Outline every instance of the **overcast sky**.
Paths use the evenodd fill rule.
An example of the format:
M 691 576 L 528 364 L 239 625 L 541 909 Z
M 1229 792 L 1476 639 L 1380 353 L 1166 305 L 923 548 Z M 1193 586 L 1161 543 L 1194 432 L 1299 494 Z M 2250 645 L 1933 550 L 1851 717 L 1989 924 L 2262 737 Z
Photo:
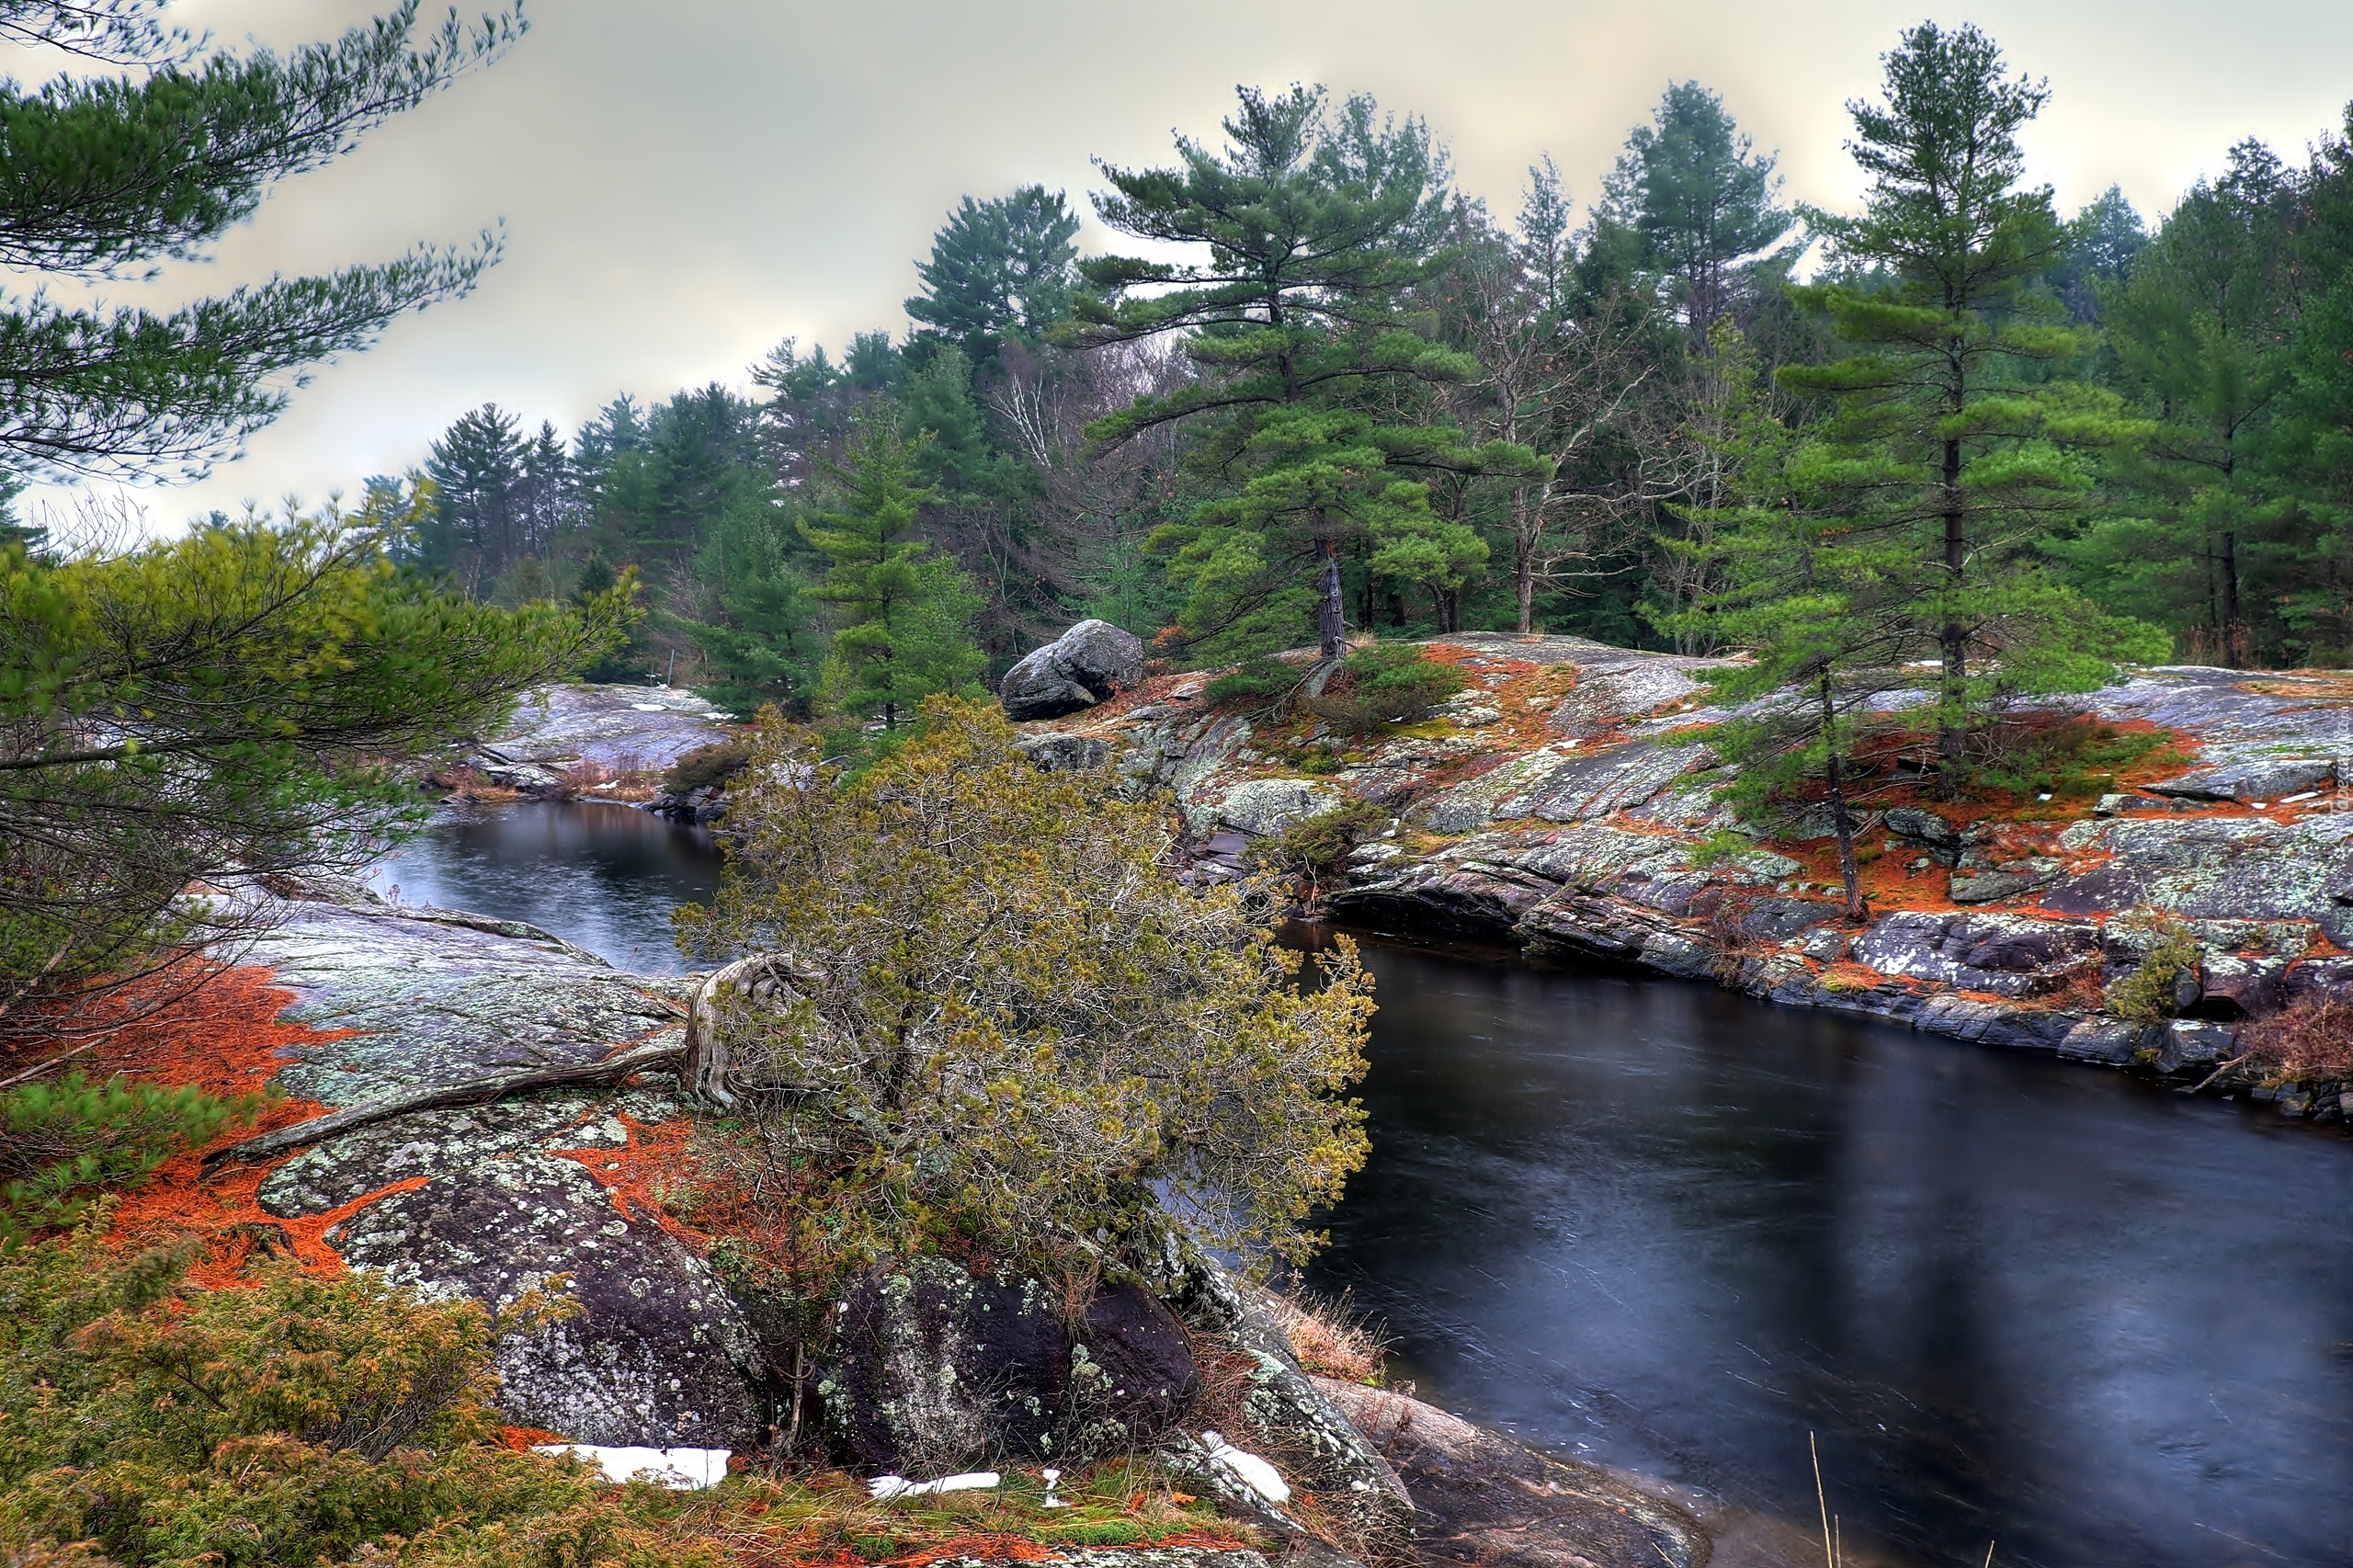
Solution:
M 210 265 L 168 272 L 152 296 L 164 301 L 244 278 L 392 256 L 415 240 L 459 241 L 503 221 L 507 256 L 473 295 L 397 324 L 376 349 L 323 369 L 283 420 L 207 481 L 139 494 L 155 524 L 293 492 L 309 499 L 415 463 L 452 416 L 486 400 L 570 429 L 620 390 L 648 399 L 713 380 L 743 386 L 747 366 L 786 335 L 835 347 L 860 328 L 903 330 L 915 259 L 955 199 L 1042 180 L 1084 210 L 1092 155 L 1128 165 L 1165 159 L 1173 128 L 1211 137 L 1237 83 L 1320 82 L 1425 116 L 1452 150 L 1461 186 L 1510 213 L 1531 158 L 1551 152 L 1581 205 L 1668 80 L 1693 77 L 1716 89 L 1761 149 L 1779 151 L 1790 197 L 1837 208 L 1857 197 L 1842 102 L 1876 89 L 1879 54 L 1923 12 L 1915 0 L 1196 0 L 1154 6 L 1102 0 L 529 0 L 530 33 L 508 57 L 372 136 L 357 156 L 284 186 Z M 2027 139 L 2034 169 L 2069 212 L 2114 182 L 2154 214 L 2250 133 L 2294 156 L 2353 98 L 2353 5 L 2344 0 L 1990 0 L 1924 13 L 1987 28 L 2017 66 L 2050 78 L 2053 99 Z M 229 42 L 297 43 L 370 14 L 347 0 L 184 0 L 172 13 Z M 1082 245 L 1108 243 L 1091 222 Z

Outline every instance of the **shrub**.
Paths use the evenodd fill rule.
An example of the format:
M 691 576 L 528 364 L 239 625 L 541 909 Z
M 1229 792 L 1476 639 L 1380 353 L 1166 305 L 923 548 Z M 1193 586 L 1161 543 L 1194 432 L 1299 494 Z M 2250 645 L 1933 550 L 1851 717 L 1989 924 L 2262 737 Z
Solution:
M 1688 849 L 1688 859 L 1695 869 L 1706 869 L 1753 852 L 1757 846 L 1754 837 L 1732 828 L 1717 828 Z
M 764 724 L 755 753 L 758 788 L 740 792 L 729 819 L 737 844 L 713 902 L 676 913 L 681 944 L 696 954 L 790 953 L 793 981 L 708 1002 L 739 1115 L 731 1134 L 754 1170 L 817 1173 L 831 1257 L 939 1244 L 1027 1261 L 1091 1245 L 1099 1227 L 1159 1221 L 1164 1203 L 1219 1246 L 1297 1256 L 1312 1243 L 1303 1222 L 1363 1160 L 1362 1112 L 1350 1100 L 1371 1001 L 1350 945 L 1323 956 L 1314 990 L 1297 984 L 1302 960 L 1253 924 L 1233 888 L 1188 889 L 1166 864 L 1167 825 L 1157 805 L 1122 801 L 1110 770 L 1043 772 L 1016 747 L 1014 730 L 995 706 L 938 698 L 926 705 L 924 731 L 858 778 L 836 786 L 815 771 L 811 740 L 786 724 Z
M 664 775 L 663 787 L 671 793 L 685 794 L 700 788 L 724 784 L 750 764 L 753 744 L 748 737 L 737 736 L 699 746 L 679 756 Z
M 2084 800 L 2116 788 L 2117 775 L 2137 767 L 2188 759 L 2169 750 L 2171 737 L 2162 733 L 2129 732 L 2079 714 L 2057 719 L 2038 716 L 1995 724 L 1984 733 L 1981 744 L 1984 756 L 1973 773 L 1975 786 L 2027 795 L 2048 793 L 2060 800 Z
M 89 1230 L 22 1248 L 0 1263 L 0 1551 L 57 1552 L 76 1543 L 125 1568 L 202 1562 L 231 1568 L 343 1561 L 391 1549 L 403 1563 L 720 1563 L 720 1554 L 636 1517 L 639 1506 L 571 1462 L 506 1449 L 497 1443 L 492 1349 L 501 1331 L 540 1320 L 529 1306 L 497 1322 L 473 1302 L 428 1302 L 361 1276 L 321 1280 L 283 1261 L 260 1265 L 245 1287 L 205 1290 L 185 1281 L 192 1246 L 122 1249 Z
M 1351 798 L 1315 814 L 1294 821 L 1278 832 L 1260 838 L 1251 846 L 1250 858 L 1258 866 L 1319 884 L 1334 876 L 1353 850 L 1384 828 L 1393 819 L 1391 812 L 1366 801 Z
M 1250 659 L 1212 679 L 1204 689 L 1205 699 L 1218 705 L 1259 705 L 1279 698 L 1293 690 L 1303 678 L 1302 672 L 1270 656 L 1262 655 Z
M 2127 1020 L 2151 1024 L 2173 1013 L 2177 984 L 2184 974 L 2196 975 L 2202 956 L 2197 938 L 2185 923 L 2172 916 L 2145 913 L 2131 919 L 2132 931 L 2147 940 L 2137 968 L 2107 986 L 2102 997 L 2108 1010 Z
M 1324 695 L 1310 701 L 1311 710 L 1336 729 L 1350 733 L 1373 733 L 1392 723 L 1419 716 L 1464 687 L 1468 679 L 1457 666 L 1431 658 L 1418 646 L 1399 642 L 1374 642 L 1357 647 L 1347 653 Z
M 164 1087 L 115 1078 L 95 1083 L 75 1070 L 53 1085 L 37 1082 L 0 1094 L 0 1252 L 19 1244 L 32 1232 L 78 1224 L 98 1188 L 138 1182 L 175 1153 L 207 1143 L 233 1123 L 247 1119 L 266 1102 L 256 1095 L 224 1101 L 190 1087 Z

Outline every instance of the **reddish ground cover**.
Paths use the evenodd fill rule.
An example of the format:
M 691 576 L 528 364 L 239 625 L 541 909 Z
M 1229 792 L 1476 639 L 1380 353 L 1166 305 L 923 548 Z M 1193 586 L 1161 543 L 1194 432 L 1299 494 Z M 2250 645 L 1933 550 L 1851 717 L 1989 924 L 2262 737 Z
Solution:
M 319 1029 L 281 1017 L 295 998 L 265 967 L 222 968 L 205 977 L 201 987 L 146 1017 L 138 1016 L 165 986 L 177 992 L 188 983 L 183 976 L 162 977 L 111 998 L 108 1006 L 128 1020 L 100 1037 L 74 1061 L 85 1072 L 171 1085 L 188 1085 L 224 1097 L 262 1092 L 284 1062 L 287 1048 L 344 1038 L 353 1031 Z M 283 1244 L 306 1269 L 330 1276 L 343 1271 L 342 1260 L 323 1238 L 334 1225 L 380 1199 L 423 1184 L 423 1176 L 399 1181 L 320 1215 L 290 1220 L 267 1214 L 257 1204 L 257 1188 L 276 1162 L 207 1171 L 200 1150 L 165 1162 L 146 1183 L 121 1193 L 114 1212 L 114 1234 L 127 1243 L 162 1234 L 190 1233 L 208 1239 L 209 1252 L 189 1275 L 200 1286 L 240 1284 L 244 1265 L 257 1246 Z M 256 1121 L 224 1131 L 215 1146 L 320 1114 L 328 1108 L 313 1101 L 284 1096 L 269 1105 Z

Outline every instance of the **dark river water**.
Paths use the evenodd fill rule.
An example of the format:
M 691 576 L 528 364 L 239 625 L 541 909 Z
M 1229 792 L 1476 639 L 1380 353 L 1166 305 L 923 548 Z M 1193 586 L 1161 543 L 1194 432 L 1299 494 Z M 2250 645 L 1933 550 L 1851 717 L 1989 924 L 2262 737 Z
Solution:
M 1849 1560 L 1939 1563 L 2038 1564 L 2353 1564 L 2353 1141 L 2238 1104 L 2188 1099 L 2117 1074 L 1761 1005 L 1705 986 L 1374 946 L 1379 1004 L 1365 1087 L 1374 1153 L 1328 1222 L 1334 1241 L 1310 1278 L 1386 1325 L 1399 1371 L 1429 1398 L 1540 1446 L 1706 1488 L 1736 1506 L 1809 1523 L 1816 1509 L 1807 1437 L 1813 1433 Z M 530 807 L 446 822 L 382 873 L 408 897 L 532 921 L 623 963 L 674 968 L 665 911 L 716 881 L 708 840 L 627 809 Z
M 574 805 L 530 803 L 488 808 L 450 808 L 437 817 L 427 834 L 379 862 L 369 880 L 377 889 L 405 900 L 531 923 L 624 967 L 645 972 L 676 973 L 687 967 L 671 938 L 670 912 L 678 903 L 707 900 L 718 882 L 719 856 L 707 829 L 676 825 L 630 806 L 595 802 Z

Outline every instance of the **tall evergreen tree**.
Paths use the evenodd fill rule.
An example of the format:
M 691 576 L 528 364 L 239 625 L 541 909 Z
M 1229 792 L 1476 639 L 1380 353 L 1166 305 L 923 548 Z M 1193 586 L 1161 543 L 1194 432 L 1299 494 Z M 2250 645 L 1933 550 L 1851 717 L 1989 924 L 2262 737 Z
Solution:
M 699 690 L 710 701 L 747 718 L 771 703 L 797 719 L 809 717 L 820 650 L 816 617 L 806 589 L 805 570 L 812 553 L 786 506 L 748 494 L 726 508 L 704 550 L 699 575 L 714 589 L 718 614 L 687 628 L 706 660 L 708 675 Z
M 1154 537 L 1189 596 L 1184 624 L 1191 638 L 1264 642 L 1283 638 L 1285 623 L 1309 607 L 1324 657 L 1337 657 L 1346 626 L 1341 559 L 1352 543 L 1368 550 L 1372 569 L 1411 575 L 1443 594 L 1486 549 L 1473 531 L 1432 511 L 1425 474 L 1482 461 L 1422 408 L 1427 386 L 1467 379 L 1473 362 L 1435 345 L 1407 306 L 1447 224 L 1445 160 L 1420 120 L 1386 121 L 1370 98 L 1354 97 L 1327 117 L 1323 89 L 1297 87 L 1276 97 L 1245 87 L 1222 153 L 1179 136 L 1177 167 L 1131 171 L 1098 164 L 1112 188 L 1096 199 L 1102 221 L 1127 235 L 1208 253 L 1187 264 L 1126 257 L 1092 258 L 1081 269 L 1095 296 L 1078 302 L 1088 340 L 1100 344 L 1178 333 L 1204 376 L 1173 393 L 1146 395 L 1090 432 L 1109 445 L 1178 421 L 1202 422 L 1201 472 L 1222 475 L 1221 493 Z
M 2319 140 L 2309 165 L 2297 177 L 2299 216 L 2291 255 L 2297 326 L 2288 350 L 2289 374 L 2264 466 L 2279 498 L 2279 516 L 2263 555 L 2279 623 L 2278 653 L 2292 662 L 2353 662 L 2353 105 L 2348 105 L 2339 129 Z
M 1694 578 L 1708 585 L 1689 604 L 1658 619 L 1680 641 L 1739 649 L 1750 656 L 1706 674 L 1720 702 L 1743 705 L 1740 716 L 1715 726 L 1710 744 L 1738 769 L 1726 791 L 1753 819 L 1783 805 L 1789 795 L 1819 783 L 1836 841 L 1847 919 L 1859 923 L 1867 915 L 1857 855 L 1851 764 L 1873 699 L 1904 679 L 1904 665 L 1923 639 L 1899 591 L 1907 563 L 1904 540 L 1849 527 L 1822 502 L 1837 496 L 1845 461 L 1787 429 L 1769 406 L 1752 348 L 1730 321 L 1718 320 L 1709 345 L 1725 395 L 1723 415 L 1705 435 L 1723 478 L 1706 528 L 1675 548 L 1706 560 Z
M 427 525 L 423 561 L 429 570 L 452 574 L 469 594 L 479 598 L 523 551 L 518 515 L 523 480 L 524 448 L 516 418 L 491 403 L 460 415 L 431 447 L 425 471 L 434 483 L 432 521 Z
M 2268 148 L 2250 141 L 2233 149 L 2223 176 L 2194 187 L 2135 259 L 2129 280 L 2105 291 L 2107 326 L 2120 383 L 2159 424 L 2137 477 L 2135 517 L 2109 520 L 2066 551 L 2081 569 L 2139 612 L 2198 636 L 2211 656 L 2234 668 L 2248 662 L 2245 545 L 2271 511 L 2259 472 L 2264 439 L 2289 377 L 2288 345 L 2295 324 L 2289 248 L 2299 199 L 2287 170 Z
M 905 301 L 907 315 L 938 336 L 957 345 L 976 363 L 991 358 L 1005 337 L 1017 334 L 1033 340 L 1070 315 L 1078 219 L 1068 210 L 1063 194 L 1032 184 L 983 202 L 966 195 L 935 237 L 929 260 L 915 264 L 925 291 Z
M 2050 277 L 2072 318 L 2079 323 L 2101 320 L 2101 290 L 2122 286 L 2150 237 L 2147 227 L 2119 186 L 2112 185 L 2066 224 L 2066 246 Z
M 1653 125 L 1636 127 L 1606 185 L 1601 218 L 1628 229 L 1639 240 L 1643 265 L 1667 278 L 1669 300 L 1684 317 L 1694 341 L 1704 344 L 1714 320 L 1735 304 L 1760 261 L 1792 228 L 1792 214 L 1775 204 L 1780 184 L 1772 155 L 1756 155 L 1717 95 L 1695 81 L 1670 84 L 1654 114 Z
M 951 561 L 936 555 L 917 532 L 919 512 L 934 493 L 916 483 L 926 437 L 907 437 L 892 415 L 878 415 L 863 420 L 849 440 L 843 462 L 822 470 L 835 493 L 799 530 L 826 562 L 824 577 L 808 595 L 833 607 L 836 622 L 824 676 L 825 698 L 833 710 L 859 723 L 877 717 L 886 730 L 894 729 L 926 695 L 972 688 L 985 664 L 964 625 L 976 605 Z
M 1892 288 L 1836 281 L 1803 291 L 1856 353 L 1830 366 L 1785 368 L 1783 384 L 1832 396 L 1838 409 L 1826 435 L 1844 460 L 1830 501 L 1851 527 L 1889 533 L 1915 547 L 1904 589 L 1937 642 L 1940 665 L 1935 701 L 1939 794 L 1956 795 L 1967 770 L 1967 738 L 1991 701 L 2003 693 L 2088 689 L 2112 674 L 2111 656 L 2146 640 L 2107 622 L 2042 571 L 2034 543 L 2087 509 L 2096 478 L 2091 456 L 2143 436 L 2112 394 L 2050 374 L 2084 347 L 2080 335 L 2049 318 L 2057 307 L 2036 287 L 2064 243 L 2047 187 L 2025 188 L 2018 134 L 2049 96 L 2042 83 L 2009 77 L 1995 41 L 1970 25 L 1949 31 L 1923 22 L 1885 56 L 1885 101 L 1849 103 L 1857 134 L 1847 149 L 1871 179 L 1862 215 L 1850 217 L 1808 209 L 1803 215 L 1847 266 L 1886 270 Z

